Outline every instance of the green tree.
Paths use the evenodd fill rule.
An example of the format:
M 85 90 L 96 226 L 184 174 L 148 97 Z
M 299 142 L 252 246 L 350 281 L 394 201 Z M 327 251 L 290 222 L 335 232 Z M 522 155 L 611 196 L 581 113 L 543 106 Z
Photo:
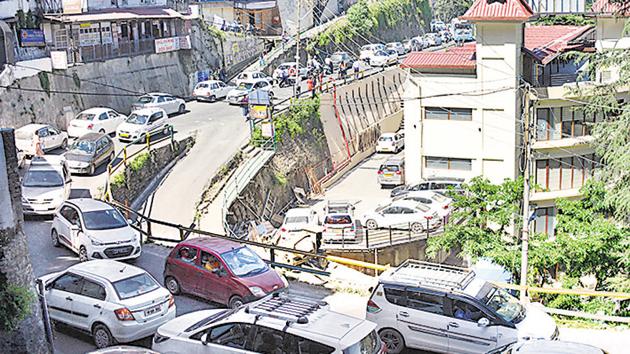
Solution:
M 449 21 L 454 18 L 458 17 L 464 14 L 471 6 L 473 2 L 472 0 L 435 0 L 433 6 L 436 16 L 444 21 Z

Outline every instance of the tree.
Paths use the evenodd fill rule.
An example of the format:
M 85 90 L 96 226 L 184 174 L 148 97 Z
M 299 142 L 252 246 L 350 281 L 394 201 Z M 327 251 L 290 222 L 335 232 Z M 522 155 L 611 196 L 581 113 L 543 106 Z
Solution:
M 464 14 L 471 6 L 473 2 L 472 0 L 435 0 L 433 7 L 435 12 L 436 16 L 444 21 L 449 21 L 454 18 L 458 17 Z

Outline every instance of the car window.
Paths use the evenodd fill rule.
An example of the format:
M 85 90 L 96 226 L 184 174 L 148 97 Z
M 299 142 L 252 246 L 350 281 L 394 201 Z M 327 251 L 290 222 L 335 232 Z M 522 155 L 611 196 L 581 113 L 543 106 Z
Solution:
M 84 279 L 81 295 L 100 300 L 105 300 L 106 294 L 104 287 L 96 283 L 89 280 Z
M 155 112 L 150 118 L 149 123 L 153 123 L 157 121 L 163 117 L 163 116 L 162 112 Z
M 108 116 L 106 112 L 104 112 L 100 114 L 98 119 L 101 120 L 107 120 L 108 118 Z
M 444 312 L 444 308 L 443 303 L 444 297 L 439 295 L 429 294 L 423 292 L 420 290 L 409 289 L 407 292 L 408 307 L 418 310 L 442 315 Z
M 22 182 L 22 187 L 44 187 L 48 188 L 55 187 L 62 187 L 64 184 L 64 178 L 58 171 L 54 170 L 33 170 L 29 169 L 25 175 Z
M 383 210 L 384 215 L 385 214 L 395 214 L 399 213 L 399 208 L 395 207 L 390 207 Z
M 117 112 L 113 111 L 108 111 L 108 113 L 111 118 L 115 118 L 119 116 L 119 114 Z
M 345 224 L 352 224 L 352 219 L 349 215 L 345 215 L 341 214 L 343 215 L 327 215 L 324 221 L 324 224 L 334 225 Z
M 209 334 L 206 340 L 214 344 L 226 346 L 234 348 L 244 349 L 251 330 L 251 325 L 242 323 L 228 323 L 211 329 Z
M 168 102 L 174 101 L 175 99 L 174 97 L 170 96 L 165 96 L 165 100 Z
M 145 104 L 153 102 L 154 98 L 155 97 L 149 96 L 143 96 L 139 98 L 137 102 L 141 104 Z
M 414 191 L 427 190 L 429 189 L 429 183 L 421 183 L 414 186 L 410 189 L 410 191 Z
M 162 103 L 165 102 L 165 97 L 163 96 L 159 96 L 157 101 L 158 103 Z
M 387 301 L 393 304 L 402 306 L 406 306 L 406 296 L 404 287 L 388 286 L 384 286 L 384 294 Z
M 219 86 L 215 83 L 214 82 L 211 86 L 211 89 L 217 89 L 218 87 Z
M 401 213 L 404 214 L 414 214 L 415 212 L 415 211 L 409 208 L 403 207 L 404 208 L 399 208 L 401 209 Z
M 85 224 L 85 228 L 89 230 L 111 230 L 125 227 L 127 226 L 127 222 L 120 212 L 113 208 L 108 208 L 110 209 L 105 209 L 89 211 L 83 213 L 83 219 Z
M 198 253 L 198 249 L 193 247 L 183 247 L 181 248 L 180 248 L 176 256 L 176 258 L 189 263 L 193 263 L 194 261 L 197 257 Z
M 118 281 L 112 283 L 112 284 L 118 295 L 119 299 L 123 300 L 131 298 L 145 294 L 155 290 L 159 288 L 160 286 L 153 278 L 146 273 L 143 273 Z
M 473 305 L 463 301 L 457 300 L 453 300 L 452 305 L 452 313 L 451 317 L 459 319 L 473 322 L 477 322 L 481 317 L 486 317 L 484 313 L 477 307 Z
M 60 131 L 52 127 L 48 127 L 48 131 L 50 135 L 56 135 L 60 134 Z
M 292 354 L 296 352 L 295 347 L 295 341 L 292 335 L 285 332 L 279 331 L 274 329 L 261 326 L 257 326 L 255 336 L 251 346 L 248 350 L 254 351 L 259 353 L 288 354 Z
M 64 217 L 65 219 L 73 225 L 81 226 L 80 225 L 80 220 L 79 215 L 77 210 L 71 207 L 66 207 L 69 209 Z
M 77 275 L 70 273 L 66 273 L 55 281 L 52 287 L 54 289 L 71 293 L 78 294 L 81 292 L 83 283 L 83 278 Z
M 40 137 L 47 137 L 49 134 L 49 132 L 47 128 L 42 128 L 37 131 L 37 135 Z
M 73 209 L 71 207 L 67 206 L 63 206 L 60 210 L 59 212 L 61 216 L 68 220 L 69 220 L 70 216 L 70 213 Z
M 298 354 L 308 354 L 312 353 L 323 354 L 327 354 L 334 353 L 335 349 L 324 344 L 307 339 L 300 337 L 296 337 L 298 350 Z
M 222 88 L 226 86 L 225 83 L 221 82 L 218 83 L 219 87 L 221 87 Z
M 222 253 L 221 257 L 235 276 L 240 277 L 246 277 L 258 275 L 267 272 L 269 269 L 268 265 L 255 253 L 246 247 L 241 247 Z
M 221 262 L 217 257 L 212 254 L 205 252 L 201 251 L 201 266 L 205 269 L 209 271 L 211 271 L 215 269 L 222 269 L 223 267 L 222 263 Z

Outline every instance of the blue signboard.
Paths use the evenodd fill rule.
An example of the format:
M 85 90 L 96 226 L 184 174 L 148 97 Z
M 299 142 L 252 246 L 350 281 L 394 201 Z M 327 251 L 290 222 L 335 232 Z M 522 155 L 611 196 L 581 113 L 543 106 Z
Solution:
M 42 46 L 46 46 L 45 39 L 43 30 L 37 29 L 20 29 L 19 32 L 20 42 L 22 47 Z

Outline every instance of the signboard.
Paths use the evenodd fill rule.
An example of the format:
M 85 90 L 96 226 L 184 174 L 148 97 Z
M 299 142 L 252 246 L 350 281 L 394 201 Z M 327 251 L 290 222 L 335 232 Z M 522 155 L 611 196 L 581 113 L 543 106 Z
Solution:
M 258 89 L 252 92 L 248 95 L 248 101 L 250 105 L 263 105 L 267 106 L 270 105 L 270 100 L 268 91 Z
M 155 39 L 155 49 L 156 53 L 163 53 L 167 52 L 176 51 L 180 49 L 180 42 L 179 37 L 171 37 L 167 38 Z
M 45 46 L 45 38 L 43 30 L 37 29 L 20 29 L 19 32 L 20 43 L 22 47 L 26 47 Z
M 62 0 L 63 13 L 66 14 L 78 14 L 82 13 L 82 0 Z
M 267 138 L 271 138 L 274 136 L 273 125 L 271 121 L 267 120 L 260 123 L 261 131 L 263 137 Z
M 192 49 L 191 45 L 190 36 L 186 35 L 187 36 L 178 37 L 179 39 L 179 43 L 180 49 Z
M 250 117 L 254 119 L 264 119 L 268 118 L 267 106 L 261 105 L 252 105 L 250 111 Z
M 53 69 L 57 69 L 64 70 L 68 68 L 67 52 L 65 51 L 51 51 L 50 54 L 51 55 L 52 67 Z
M 79 46 L 93 46 L 101 44 L 101 38 L 99 26 L 98 24 L 82 23 L 79 30 Z

